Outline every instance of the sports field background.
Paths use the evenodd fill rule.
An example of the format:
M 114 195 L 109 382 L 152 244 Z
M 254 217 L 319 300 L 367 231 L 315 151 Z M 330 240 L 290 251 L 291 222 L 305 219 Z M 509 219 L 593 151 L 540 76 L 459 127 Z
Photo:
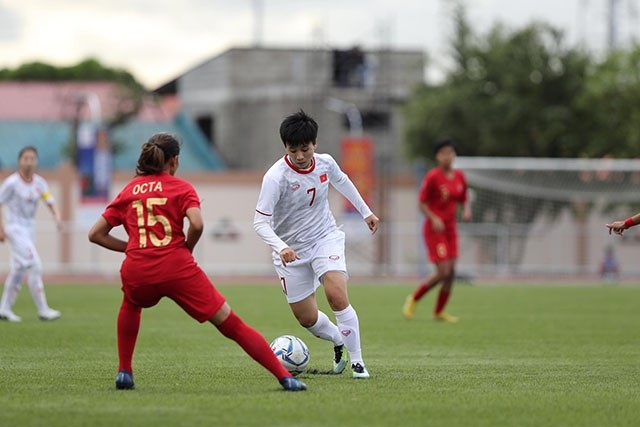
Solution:
M 635 426 L 640 423 L 640 286 L 588 285 L 456 285 L 448 310 L 462 319 L 455 325 L 434 322 L 430 317 L 435 294 L 428 294 L 418 307 L 415 319 L 407 322 L 400 314 L 401 305 L 414 285 L 355 284 L 350 287 L 350 296 L 360 318 L 365 359 L 372 376 L 371 380 L 354 380 L 346 373 L 340 376 L 300 375 L 310 388 L 302 393 L 284 393 L 275 379 L 208 324 L 198 325 L 168 299 L 144 313 L 134 361 L 136 391 L 116 391 L 113 383 L 117 368 L 115 325 L 121 295 L 119 285 L 48 285 L 47 290 L 51 306 L 64 312 L 60 321 L 45 323 L 38 320 L 27 289 L 21 292 L 14 311 L 24 319 L 19 325 L 0 321 L 0 426 L 191 426 L 195 425 L 308 426 Z M 236 285 L 219 286 L 236 312 L 269 340 L 281 334 L 295 334 L 309 344 L 312 368 L 330 368 L 332 346 L 313 337 L 295 323 L 277 285 Z

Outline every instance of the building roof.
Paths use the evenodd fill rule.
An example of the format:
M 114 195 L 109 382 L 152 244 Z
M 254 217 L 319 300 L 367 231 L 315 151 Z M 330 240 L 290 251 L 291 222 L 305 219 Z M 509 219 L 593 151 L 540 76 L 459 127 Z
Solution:
M 93 82 L 23 82 L 7 81 L 0 83 L 0 120 L 70 120 L 76 117 L 78 102 L 82 100 L 95 103 L 97 108 L 96 112 L 103 121 L 114 117 L 119 103 L 123 101 L 123 87 L 114 82 L 103 81 Z M 172 98 L 161 99 L 148 96 L 144 98 L 142 107 L 135 119 L 141 121 L 153 121 L 170 120 L 176 112 L 176 103 Z
M 39 150 L 39 167 L 46 169 L 57 168 L 61 162 L 68 161 L 74 120 L 79 116 L 83 119 L 94 119 L 101 124 L 115 116 L 118 102 L 122 102 L 121 87 L 112 82 L 0 82 L 0 168 L 16 168 L 18 151 L 26 145 L 33 145 Z M 226 167 L 218 154 L 210 147 L 205 137 L 195 124 L 179 111 L 179 103 L 176 97 L 168 96 L 161 99 L 149 95 L 144 98 L 143 107 L 133 120 L 112 129 L 111 138 L 119 148 L 114 157 L 114 169 L 134 170 L 141 144 L 153 134 L 159 132 L 169 132 L 178 134 L 183 142 L 181 153 L 181 169 L 187 171 L 221 170 Z M 79 100 L 84 100 L 82 108 L 78 110 Z
M 180 136 L 182 143 L 180 158 L 181 170 L 193 172 L 200 171 L 215 171 L 224 170 L 226 166 L 216 152 L 211 150 L 206 140 L 197 127 L 181 112 L 169 121 L 150 122 L 133 121 L 114 129 L 110 136 L 112 141 L 118 148 L 114 154 L 113 161 L 114 169 L 134 171 L 141 145 L 152 135 L 159 132 L 170 132 Z M 0 169 L 16 169 L 19 150 L 24 146 L 31 145 L 37 148 L 39 156 L 39 169 L 54 169 L 59 167 L 61 163 L 70 161 L 70 146 L 72 126 L 68 121 L 14 121 L 0 120 Z
M 350 48 L 343 49 L 333 48 L 322 48 L 288 47 L 246 46 L 244 47 L 232 47 L 220 53 L 202 61 L 186 70 L 181 74 L 152 90 L 153 93 L 160 95 L 177 94 L 179 91 L 178 81 L 184 76 L 197 70 L 208 66 L 212 63 L 219 61 L 224 58 L 240 53 L 264 54 L 268 55 L 274 53 L 329 53 L 352 52 L 360 49 L 362 53 L 369 54 L 385 54 L 418 56 L 424 59 L 424 51 L 416 49 L 395 49 L 391 51 L 385 48 L 375 49 L 362 49 L 357 46 Z

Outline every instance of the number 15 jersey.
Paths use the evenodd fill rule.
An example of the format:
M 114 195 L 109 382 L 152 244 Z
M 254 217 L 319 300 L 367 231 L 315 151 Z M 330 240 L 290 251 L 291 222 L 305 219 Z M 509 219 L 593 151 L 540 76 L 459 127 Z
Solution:
M 190 183 L 166 173 L 155 175 L 137 176 L 128 184 L 123 189 L 107 207 L 102 215 L 113 228 L 122 224 L 128 236 L 126 255 L 121 268 L 122 281 L 129 285 L 145 285 L 165 282 L 178 278 L 190 277 L 198 266 L 187 247 L 183 228 L 187 209 L 201 206 L 195 189 Z

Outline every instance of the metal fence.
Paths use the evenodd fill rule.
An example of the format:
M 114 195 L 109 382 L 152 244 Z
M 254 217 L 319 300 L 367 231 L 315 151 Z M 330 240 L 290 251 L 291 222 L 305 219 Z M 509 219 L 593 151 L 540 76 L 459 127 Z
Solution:
M 508 225 L 489 223 L 459 224 L 460 255 L 457 269 L 461 277 L 477 280 L 505 277 L 519 279 L 582 277 L 597 279 L 605 248 L 611 247 L 619 262 L 621 277 L 632 280 L 640 275 L 640 266 L 636 261 L 640 239 L 631 231 L 623 237 L 607 235 L 603 218 L 589 218 L 587 222 L 578 225 L 571 217 L 558 219 L 554 224 Z M 342 221 L 343 230 L 347 233 L 347 263 L 351 275 L 393 279 L 422 277 L 429 273 L 432 267 L 427 261 L 421 235 L 421 222 L 386 222 L 373 237 L 359 219 Z M 251 223 L 239 222 L 228 226 L 213 224 L 207 228 L 194 253 L 195 258 L 204 270 L 212 275 L 272 276 L 273 272 L 270 250 L 255 234 Z M 36 225 L 37 245 L 46 274 L 116 275 L 124 255 L 106 250 L 90 243 L 87 238 L 88 226 L 76 223 L 66 223 L 63 232 L 57 232 L 50 221 L 40 221 Z M 9 247 L 0 244 L 0 258 L 7 261 L 0 265 L 0 272 L 7 273 L 9 266 Z M 113 230 L 119 237 L 127 238 L 122 228 Z

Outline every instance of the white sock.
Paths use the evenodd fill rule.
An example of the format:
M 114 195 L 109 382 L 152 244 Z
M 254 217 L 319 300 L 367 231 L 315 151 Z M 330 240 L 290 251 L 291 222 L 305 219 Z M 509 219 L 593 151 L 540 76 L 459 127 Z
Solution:
M 11 269 L 6 279 L 4 286 L 2 297 L 0 300 L 0 310 L 5 311 L 11 311 L 21 287 L 22 278 L 24 273 L 24 271 L 20 269 L 17 270 Z
M 350 360 L 352 364 L 357 363 L 365 364 L 362 359 L 362 355 L 360 341 L 359 323 L 357 313 L 350 304 L 348 307 L 340 311 L 334 312 L 337 320 L 337 325 L 349 354 Z
M 38 313 L 43 313 L 50 309 L 47 303 L 46 296 L 44 291 L 44 287 L 41 274 L 40 269 L 34 266 L 30 270 L 28 274 L 27 280 L 30 292 L 31 292 L 32 298 L 37 309 Z
M 307 329 L 310 333 L 319 338 L 333 342 L 334 346 L 342 345 L 343 341 L 340 333 L 337 326 L 332 322 L 330 320 L 326 314 L 321 311 L 318 311 L 318 318 L 316 323 L 312 326 Z

